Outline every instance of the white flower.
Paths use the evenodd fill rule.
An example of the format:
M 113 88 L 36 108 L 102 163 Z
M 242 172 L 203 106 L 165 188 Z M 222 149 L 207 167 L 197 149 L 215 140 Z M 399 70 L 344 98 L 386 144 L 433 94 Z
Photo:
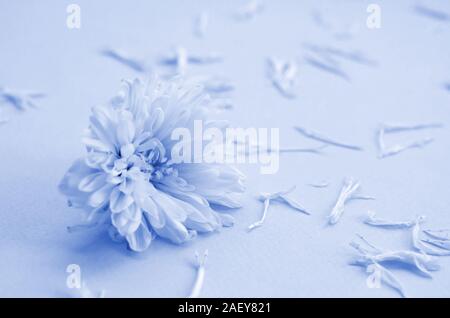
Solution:
M 218 229 L 223 225 L 231 225 L 233 221 L 231 216 L 214 210 L 211 205 L 233 208 L 241 207 L 236 195 L 244 191 L 243 180 L 244 176 L 235 168 L 221 164 L 187 163 L 171 163 L 171 148 L 175 142 L 170 138 L 172 129 L 182 127 L 192 129 L 194 120 L 208 120 L 209 125 L 215 125 L 208 117 L 210 99 L 199 86 L 186 85 L 180 77 L 165 82 L 155 78 L 145 84 L 138 80 L 124 82 L 124 87 L 108 105 L 93 108 L 87 135 L 83 139 L 87 152 L 84 158 L 76 160 L 64 177 L 59 188 L 68 198 L 71 205 L 89 211 L 89 215 L 86 226 L 111 224 L 110 233 L 115 238 L 125 238 L 133 251 L 143 251 L 148 247 L 155 236 L 160 236 L 175 243 L 180 243 L 190 240 L 199 232 L 210 232 Z

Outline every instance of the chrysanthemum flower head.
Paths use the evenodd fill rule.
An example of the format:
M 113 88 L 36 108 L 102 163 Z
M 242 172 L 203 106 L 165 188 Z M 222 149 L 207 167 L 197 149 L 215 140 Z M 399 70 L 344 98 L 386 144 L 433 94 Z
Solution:
M 232 216 L 212 207 L 219 206 L 233 208 L 240 207 L 238 195 L 244 191 L 243 175 L 233 167 L 218 163 L 178 163 L 171 160 L 171 149 L 175 142 L 171 138 L 172 131 L 177 127 L 192 129 L 195 120 L 202 120 L 211 125 L 222 125 L 222 121 L 210 120 L 210 100 L 200 86 L 188 84 L 180 78 L 164 81 L 154 78 L 148 82 L 144 83 L 137 79 L 133 81 L 124 81 L 124 86 L 117 96 L 106 105 L 93 108 L 89 127 L 83 141 L 86 147 L 86 156 L 75 161 L 61 181 L 60 189 L 68 198 L 70 205 L 85 210 L 88 214 L 86 226 L 109 225 L 110 234 L 115 238 L 126 239 L 130 248 L 135 251 L 146 250 L 154 237 L 159 236 L 176 243 L 180 243 L 190 240 L 199 232 L 210 232 L 232 224 Z

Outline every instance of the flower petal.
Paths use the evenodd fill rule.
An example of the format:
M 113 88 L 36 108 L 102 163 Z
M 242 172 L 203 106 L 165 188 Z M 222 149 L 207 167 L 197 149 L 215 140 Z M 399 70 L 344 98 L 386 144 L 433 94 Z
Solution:
M 96 191 L 94 192 L 89 196 L 88 203 L 91 207 L 98 207 L 105 203 L 107 199 L 110 195 L 111 191 L 114 186 L 110 184 L 107 184 L 102 187 Z
M 105 184 L 105 174 L 101 172 L 99 172 L 88 175 L 82 179 L 78 185 L 78 189 L 81 191 L 86 192 L 92 192 L 98 189 L 103 185 Z
M 111 213 L 111 221 L 121 235 L 125 236 L 134 232 L 135 232 L 141 223 L 142 219 L 142 212 L 140 208 L 136 204 L 132 204 L 132 205 L 119 213 Z
M 137 252 L 141 252 L 147 249 L 151 243 L 152 239 L 152 235 L 146 224 L 142 221 L 136 231 L 126 236 L 126 239 L 129 245 L 130 249 Z
M 152 197 L 155 204 L 157 205 L 161 212 L 167 216 L 167 219 L 171 219 L 182 222 L 186 219 L 187 213 L 174 199 L 174 198 L 160 191 L 156 191 L 156 193 Z
M 115 187 L 112 191 L 110 197 L 110 208 L 113 213 L 117 213 L 129 207 L 134 201 L 133 197 L 120 191 L 118 187 Z
M 145 196 L 139 200 L 139 204 L 142 209 L 144 210 L 145 214 L 147 217 L 150 224 L 155 228 L 161 228 L 164 226 L 165 222 L 164 218 L 159 211 L 158 207 L 155 204 L 152 198 L 148 196 Z
M 196 231 L 188 231 L 186 227 L 180 222 L 166 217 L 165 226 L 159 229 L 155 228 L 154 227 L 154 231 L 160 236 L 174 243 L 179 244 L 183 243 L 190 240 L 196 236 Z
M 228 227 L 229 227 L 233 226 L 235 221 L 233 216 L 229 214 L 223 213 L 217 213 L 221 221 L 223 226 Z
M 135 135 L 135 129 L 134 125 L 132 121 L 128 119 L 121 119 L 118 124 L 117 131 L 117 138 L 120 145 L 124 145 L 132 143 L 133 140 Z

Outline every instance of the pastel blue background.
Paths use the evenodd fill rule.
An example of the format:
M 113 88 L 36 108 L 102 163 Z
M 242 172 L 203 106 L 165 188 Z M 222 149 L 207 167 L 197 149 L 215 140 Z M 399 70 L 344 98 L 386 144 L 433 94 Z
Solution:
M 70 1 L 0 1 L 0 84 L 13 88 L 36 89 L 47 93 L 48 97 L 38 102 L 39 108 L 11 114 L 11 121 L 0 127 L 0 296 L 66 297 L 71 293 L 66 287 L 66 266 L 73 263 L 81 265 L 83 278 L 93 290 L 105 289 L 108 297 L 186 297 L 194 281 L 196 271 L 192 265 L 194 250 L 210 249 L 202 297 L 398 297 L 390 288 L 368 289 L 364 270 L 347 265 L 353 254 L 348 244 L 358 232 L 380 246 L 388 248 L 411 248 L 410 231 L 390 231 L 372 228 L 361 223 L 367 210 L 372 209 L 391 219 L 408 219 L 420 213 L 428 217 L 427 227 L 450 227 L 450 92 L 442 87 L 450 78 L 450 21 L 437 21 L 417 14 L 413 9 L 414 1 L 376 1 L 382 8 L 382 28 L 375 30 L 366 29 L 367 1 L 265 1 L 265 10 L 251 21 L 239 23 L 233 19 L 234 10 L 247 1 L 76 1 L 81 7 L 82 29 L 72 31 L 66 27 L 66 7 Z M 91 107 L 106 101 L 119 89 L 121 79 L 139 75 L 130 69 L 97 53 L 104 46 L 123 49 L 152 63 L 175 44 L 197 52 L 219 51 L 226 57 L 223 63 L 189 68 L 189 74 L 216 74 L 230 77 L 237 84 L 233 97 L 235 109 L 223 114 L 237 127 L 280 127 L 281 147 L 308 147 L 315 144 L 295 132 L 291 127 L 299 125 L 319 131 L 331 137 L 363 146 L 366 151 L 358 152 L 329 147 L 324 155 L 304 154 L 282 154 L 279 173 L 261 176 L 257 165 L 240 166 L 248 177 L 243 209 L 235 211 L 236 225 L 219 233 L 200 237 L 191 243 L 179 247 L 158 239 L 149 250 L 139 255 L 126 250 L 125 246 L 112 243 L 106 235 L 89 231 L 69 235 L 65 227 L 80 222 L 80 212 L 67 207 L 65 198 L 58 192 L 57 185 L 72 161 L 83 154 L 81 135 L 87 124 Z M 376 158 L 375 131 L 379 122 L 437 122 L 447 125 L 443 128 L 400 136 L 403 141 L 423 136 L 434 136 L 436 141 L 424 149 L 408 151 L 382 161 Z M 302 59 L 304 42 L 362 51 L 377 62 L 378 66 L 367 66 L 343 61 L 342 66 L 352 80 L 346 81 L 306 64 Z M 399 268 L 392 269 L 411 297 L 450 297 L 450 258 L 439 258 L 442 268 L 430 280 Z M 298 97 L 292 100 L 282 97 L 273 87 L 265 75 L 265 60 L 271 56 L 297 58 L 300 63 L 300 85 Z M 313 213 L 309 217 L 277 203 L 271 206 L 266 224 L 248 234 L 246 227 L 261 217 L 262 204 L 254 198 L 260 192 L 286 189 L 297 184 L 294 196 Z M 346 175 L 361 180 L 364 194 L 376 197 L 376 201 L 360 201 L 349 204 L 340 223 L 330 228 L 324 225 Z M 349 40 L 336 39 L 331 32 L 315 24 L 311 14 L 316 9 L 337 28 L 353 25 L 359 30 Z M 192 33 L 193 20 L 203 10 L 210 12 L 210 23 L 204 40 L 196 38 Z M 450 13 L 449 1 L 426 1 L 427 5 Z M 311 188 L 305 184 L 329 180 L 330 186 L 324 189 Z

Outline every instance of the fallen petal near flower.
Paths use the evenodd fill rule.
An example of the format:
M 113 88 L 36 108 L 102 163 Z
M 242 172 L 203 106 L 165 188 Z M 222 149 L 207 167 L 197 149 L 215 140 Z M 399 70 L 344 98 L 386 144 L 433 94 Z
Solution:
M 275 199 L 286 203 L 293 208 L 305 214 L 310 215 L 310 213 L 299 203 L 293 199 L 290 198 L 283 194 L 281 195 L 280 195 L 278 199 Z
M 260 220 L 254 223 L 249 226 L 248 225 L 248 230 L 250 231 L 256 228 L 261 226 L 264 222 L 266 218 L 268 210 L 270 203 L 270 199 L 268 198 L 267 197 L 264 201 L 264 207 L 262 216 Z
M 100 51 L 100 52 L 103 56 L 108 57 L 124 65 L 129 67 L 134 70 L 140 72 L 144 72 L 149 69 L 148 68 L 143 61 L 142 61 L 135 57 L 133 57 L 128 54 L 115 49 L 110 48 L 106 48 Z
M 208 250 L 205 250 L 205 251 L 202 258 L 201 259 L 197 251 L 196 254 L 195 252 L 197 271 L 196 278 L 191 292 L 189 296 L 189 298 L 198 298 L 200 294 L 201 290 L 203 286 L 205 273 L 205 266 L 208 255 Z
M 260 220 L 250 225 L 248 228 L 249 231 L 253 230 L 253 229 L 261 226 L 264 222 L 266 218 L 269 206 L 271 201 L 278 201 L 286 204 L 292 208 L 301 212 L 305 214 L 310 215 L 310 213 L 299 203 L 293 199 L 288 197 L 287 195 L 295 190 L 295 185 L 287 190 L 271 193 L 266 193 L 264 192 L 260 194 L 259 198 L 264 204 L 264 208 L 262 216 Z

